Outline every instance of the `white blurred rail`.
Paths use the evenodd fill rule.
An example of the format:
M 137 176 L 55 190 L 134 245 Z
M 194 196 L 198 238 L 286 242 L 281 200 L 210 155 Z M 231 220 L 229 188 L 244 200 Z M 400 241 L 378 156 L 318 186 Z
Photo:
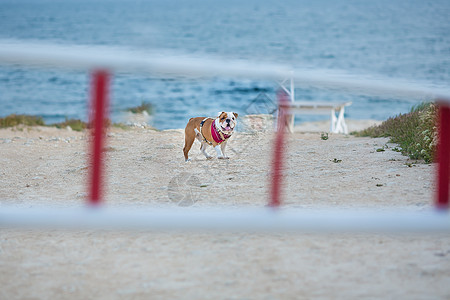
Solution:
M 136 51 L 124 48 L 101 46 L 90 46 L 51 44 L 47 44 L 39 42 L 27 42 L 12 40 L 0 40 L 0 64 L 8 64 L 26 66 L 61 68 L 65 68 L 73 70 L 96 70 L 103 69 L 115 72 L 147 73 L 156 76 L 185 76 L 189 77 L 208 76 L 218 76 L 239 77 L 282 81 L 288 78 L 292 78 L 298 86 L 334 89 L 356 94 L 396 97 L 416 101 L 421 101 L 437 99 L 450 103 L 450 86 L 438 86 L 427 83 L 369 76 L 364 76 L 360 74 L 351 74 L 334 70 L 326 70 L 302 68 L 295 68 L 286 65 L 262 62 L 253 62 L 245 60 L 234 60 L 201 56 L 177 55 L 169 52 L 153 51 Z
M 189 231 L 202 232 L 220 231 L 229 232 L 267 232 L 331 233 L 450 233 L 450 215 L 446 213 L 437 211 L 426 211 L 414 212 L 402 210 L 394 211 L 380 211 L 356 209 L 319 209 L 308 209 L 300 210 L 291 208 L 287 209 L 266 207 L 267 208 L 242 208 L 236 209 L 200 208 L 134 208 L 130 207 L 122 208 L 89 207 L 79 208 L 54 209 L 48 208 L 23 208 L 6 206 L 0 209 L 0 228 L 87 230 L 133 230 L 156 231 Z

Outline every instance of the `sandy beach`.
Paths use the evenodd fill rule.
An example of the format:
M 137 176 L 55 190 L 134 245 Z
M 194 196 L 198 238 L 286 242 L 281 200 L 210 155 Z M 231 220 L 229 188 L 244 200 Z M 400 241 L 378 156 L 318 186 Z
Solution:
M 450 236 L 446 234 L 420 235 L 369 234 L 305 234 L 195 233 L 66 231 L 57 229 L 49 231 L 0 229 L 0 299 L 320 299 L 450 299 Z M 191 151 L 192 163 L 185 163 L 182 153 L 184 130 L 157 131 L 149 128 L 111 129 L 108 134 L 107 157 L 106 206 L 131 205 L 141 207 L 159 206 L 234 207 L 261 207 L 267 203 L 272 143 L 272 132 L 237 132 L 230 141 L 227 152 L 229 160 L 206 160 L 198 149 L 200 145 L 197 141 Z M 434 190 L 434 165 L 413 161 L 393 150 L 396 146 L 384 138 L 359 138 L 349 135 L 329 134 L 327 141 L 320 138 L 323 127 L 311 126 L 309 130 L 303 127 L 288 136 L 283 199 L 286 208 L 299 209 L 330 207 L 343 209 L 352 208 L 427 210 L 432 206 Z M 77 207 L 83 205 L 86 199 L 87 149 L 88 133 L 44 127 L 0 129 L 0 205 Z M 357 130 L 357 124 L 349 123 L 349 131 Z M 189 186 L 177 183 L 195 182 Z

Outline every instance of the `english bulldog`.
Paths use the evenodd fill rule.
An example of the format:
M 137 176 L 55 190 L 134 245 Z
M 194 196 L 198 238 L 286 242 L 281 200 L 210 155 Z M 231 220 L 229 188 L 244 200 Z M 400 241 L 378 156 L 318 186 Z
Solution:
M 218 159 L 226 159 L 230 158 L 225 155 L 225 148 L 228 140 L 231 136 L 237 123 L 238 114 L 233 112 L 221 112 L 216 119 L 200 117 L 191 118 L 188 122 L 185 129 L 185 144 L 183 149 L 185 160 L 186 162 L 190 161 L 188 154 L 195 140 L 196 139 L 201 142 L 201 147 L 200 149 L 207 159 L 211 159 L 213 157 L 206 153 L 207 144 L 212 146 L 216 149 Z

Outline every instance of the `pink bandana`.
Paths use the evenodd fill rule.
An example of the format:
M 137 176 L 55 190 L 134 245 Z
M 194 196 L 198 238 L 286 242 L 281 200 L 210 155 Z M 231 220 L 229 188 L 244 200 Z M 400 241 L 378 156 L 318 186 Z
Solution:
M 223 140 L 215 126 L 215 121 L 213 121 L 211 125 L 211 131 L 212 137 L 215 142 L 219 144 L 223 142 L 231 136 L 229 135 L 223 134 Z

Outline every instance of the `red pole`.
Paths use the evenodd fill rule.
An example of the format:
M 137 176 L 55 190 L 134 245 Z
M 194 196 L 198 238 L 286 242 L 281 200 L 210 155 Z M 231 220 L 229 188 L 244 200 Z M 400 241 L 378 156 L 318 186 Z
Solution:
M 107 71 L 101 70 L 97 70 L 92 73 L 91 100 L 91 108 L 90 121 L 92 137 L 91 144 L 90 180 L 89 203 L 90 205 L 97 206 L 102 200 L 102 181 L 104 169 L 103 164 L 103 152 L 104 146 L 106 118 L 108 105 L 108 93 L 109 75 Z
M 279 108 L 278 112 L 277 129 L 275 140 L 273 157 L 272 166 L 272 173 L 271 194 L 269 206 L 274 207 L 279 207 L 281 204 L 281 196 L 282 174 L 285 132 L 286 128 L 286 113 L 287 107 L 288 97 L 285 92 L 279 90 L 278 95 L 278 104 Z
M 439 110 L 439 133 L 438 138 L 437 157 L 438 161 L 437 182 L 438 186 L 437 187 L 436 208 L 440 210 L 444 210 L 449 208 L 449 194 L 450 172 L 450 108 L 447 104 L 441 103 Z

